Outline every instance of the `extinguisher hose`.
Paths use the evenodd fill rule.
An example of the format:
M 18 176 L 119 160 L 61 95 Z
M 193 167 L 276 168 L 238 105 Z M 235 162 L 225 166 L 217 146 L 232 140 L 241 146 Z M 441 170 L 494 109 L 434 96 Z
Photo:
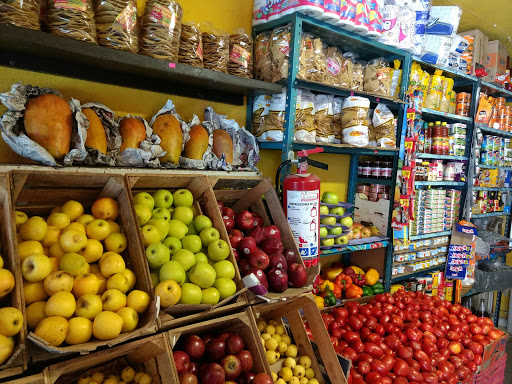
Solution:
M 282 200 L 282 187 L 280 182 L 279 177 L 284 166 L 291 164 L 291 160 L 286 160 L 280 164 L 276 172 L 275 181 L 275 187 L 279 198 Z

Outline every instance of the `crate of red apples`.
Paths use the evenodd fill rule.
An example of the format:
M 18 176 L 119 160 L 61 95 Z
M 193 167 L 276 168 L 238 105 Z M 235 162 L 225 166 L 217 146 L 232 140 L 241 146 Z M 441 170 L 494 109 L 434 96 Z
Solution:
M 330 334 L 330 338 L 336 352 L 353 361 L 348 382 L 354 384 L 422 384 L 456 384 L 469 379 L 475 373 L 486 368 L 488 364 L 487 357 L 492 349 L 498 354 L 506 343 L 507 335 L 495 328 L 490 318 L 479 318 L 468 309 L 456 304 L 417 292 L 400 290 L 393 295 L 386 293 L 377 295 L 365 305 L 355 302 L 346 303 L 344 307 L 334 308 L 331 312 L 322 314 L 323 321 Z

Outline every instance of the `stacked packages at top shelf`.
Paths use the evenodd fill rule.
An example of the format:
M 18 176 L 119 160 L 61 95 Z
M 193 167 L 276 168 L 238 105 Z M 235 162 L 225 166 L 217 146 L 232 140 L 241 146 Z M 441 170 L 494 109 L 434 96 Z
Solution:
M 507 132 L 512 132 L 512 107 L 505 105 L 506 101 L 505 99 L 500 97 L 496 98 L 489 96 L 481 92 L 478 109 L 475 120 L 476 123 L 480 123 L 492 128 Z

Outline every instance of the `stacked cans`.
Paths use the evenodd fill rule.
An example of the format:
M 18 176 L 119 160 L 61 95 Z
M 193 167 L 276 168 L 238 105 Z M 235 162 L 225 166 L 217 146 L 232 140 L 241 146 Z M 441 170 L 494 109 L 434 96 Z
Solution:
M 458 219 L 460 210 L 461 200 L 461 192 L 462 191 L 458 190 L 451 189 L 446 191 L 445 205 L 444 214 L 444 222 L 443 220 L 444 231 L 451 230 L 455 221 Z
M 467 129 L 466 124 L 458 123 L 448 124 L 449 132 L 449 154 L 456 156 L 465 156 L 465 151 L 467 136 L 466 137 Z
M 512 132 L 512 107 L 505 105 L 506 101 L 504 98 L 495 98 L 495 105 L 489 122 L 489 126 L 503 131 Z
M 450 230 L 459 215 L 460 209 L 461 192 L 457 190 L 433 189 L 427 190 L 417 190 L 415 198 L 416 216 L 416 220 L 411 221 L 411 235 L 434 233 Z
M 504 138 L 497 136 L 485 135 L 482 140 L 480 154 L 480 164 L 498 166 L 512 166 L 512 153 L 511 142 L 510 138 Z
M 469 117 L 470 112 L 471 100 L 471 93 L 470 93 L 461 92 L 457 94 L 456 99 L 455 114 L 461 116 Z

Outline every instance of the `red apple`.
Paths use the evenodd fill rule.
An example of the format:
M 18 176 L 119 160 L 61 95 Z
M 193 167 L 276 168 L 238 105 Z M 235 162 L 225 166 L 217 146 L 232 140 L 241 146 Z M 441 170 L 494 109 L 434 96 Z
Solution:
M 188 372 L 189 372 L 197 376 L 199 373 L 199 363 L 195 361 L 191 361 L 189 365 L 189 367 Z
M 205 344 L 203 340 L 199 336 L 195 335 L 189 335 L 185 341 L 184 346 L 184 350 L 189 356 L 190 360 L 196 360 L 200 359 L 203 355 L 205 351 Z
M 235 224 L 237 228 L 243 231 L 249 230 L 249 229 L 253 227 L 254 220 L 253 217 L 252 213 L 246 210 L 243 210 L 236 214 L 235 219 Z
M 258 246 L 265 240 L 265 233 L 262 227 L 258 226 L 255 226 L 246 233 L 247 236 L 254 238 L 255 241 Z
M 221 201 L 217 201 L 218 206 L 221 213 L 221 215 L 222 215 L 224 207 L 224 203 Z
M 222 215 L 225 216 L 227 216 L 234 219 L 235 215 L 234 210 L 228 207 L 224 207 L 222 211 Z
M 241 274 L 242 274 L 242 277 L 246 276 L 249 272 L 251 268 L 251 267 L 249 264 L 249 263 L 248 259 L 244 258 L 238 262 L 238 266 Z
M 260 269 L 255 268 L 251 268 L 247 274 L 251 273 L 255 275 L 257 277 L 260 282 L 260 284 L 264 286 L 267 290 L 268 292 L 269 286 L 268 281 L 266 275 L 265 277 L 265 273 Z
M 255 376 L 252 381 L 251 384 L 273 384 L 273 379 L 268 374 L 264 373 L 260 373 Z
M 198 381 L 197 376 L 189 372 L 185 372 L 180 374 L 179 375 L 179 384 L 198 384 Z
M 226 379 L 224 370 L 220 364 L 214 363 L 209 363 L 201 370 L 200 375 L 200 379 L 201 383 L 216 384 L 224 384 Z
M 266 275 L 268 280 L 271 287 L 273 291 L 280 293 L 285 291 L 288 287 L 288 276 L 285 270 L 277 268 L 272 268 Z
M 261 249 L 268 254 L 280 253 L 283 252 L 283 244 L 282 244 L 280 239 L 273 238 L 269 238 L 264 240 L 263 240 L 260 245 Z
M 254 250 L 256 251 L 250 253 L 248 259 L 251 266 L 251 267 L 256 268 L 263 270 L 265 270 L 269 265 L 269 258 L 267 254 L 263 251 L 259 249 Z
M 225 341 L 219 338 L 212 338 L 206 345 L 205 352 L 206 356 L 209 361 L 220 361 L 225 355 Z
M 190 358 L 189 358 L 188 354 L 183 351 L 173 351 L 173 356 L 178 374 L 181 373 L 188 371 L 190 362 Z
M 232 333 L 228 332 L 222 332 L 217 338 L 225 342 L 228 337 L 232 335 Z
M 226 229 L 228 232 L 230 231 L 234 228 L 235 224 L 234 219 L 231 217 L 227 216 L 223 216 L 222 218 Z
M 297 263 L 297 259 L 298 260 L 296 252 L 292 249 L 286 249 L 283 251 L 283 255 L 285 256 L 287 263 L 288 267 L 289 266 L 294 263 Z
M 239 253 L 237 249 L 233 249 L 233 255 L 235 259 L 236 262 L 238 263 L 240 259 Z
M 239 335 L 235 334 L 230 334 L 225 341 L 226 354 L 236 355 L 241 352 L 244 348 L 244 342 L 242 338 Z
M 239 353 L 238 353 L 237 357 L 239 358 L 243 372 L 247 372 L 251 370 L 253 366 L 253 358 L 251 352 L 247 350 L 244 350 Z
M 256 375 L 254 372 L 243 372 L 238 381 L 239 384 L 251 384 L 252 382 L 252 381 Z
M 205 344 L 206 345 L 213 337 L 214 336 L 210 333 L 203 333 L 201 337 L 202 339 Z
M 286 263 L 286 258 L 280 253 L 274 253 L 276 254 L 271 254 L 269 257 L 270 262 L 269 263 L 269 268 L 278 268 L 282 269 L 286 271 L 288 268 L 287 261 Z
M 275 225 L 271 225 L 263 228 L 266 236 L 266 238 L 275 238 L 280 241 L 281 241 L 281 233 L 279 228 Z
M 304 286 L 307 282 L 307 274 L 306 270 L 303 265 L 296 263 L 290 265 L 287 272 L 289 277 L 290 285 L 295 288 L 299 288 Z
M 251 237 L 244 237 L 238 242 L 237 247 L 238 250 L 241 254 L 241 256 L 246 257 L 250 254 L 254 252 L 257 248 L 255 240 Z
M 239 242 L 243 237 L 243 233 L 240 230 L 236 229 L 232 229 L 229 233 L 229 238 L 231 245 L 233 249 L 237 248 L 237 246 Z
M 253 221 L 253 226 L 258 226 L 263 227 L 263 219 L 259 214 L 254 212 L 253 214 L 252 212 L 254 223 Z
M 224 369 L 225 375 L 226 380 L 234 380 L 238 378 L 242 372 L 241 365 L 240 361 L 237 356 L 231 354 L 226 356 L 222 359 L 221 365 Z

